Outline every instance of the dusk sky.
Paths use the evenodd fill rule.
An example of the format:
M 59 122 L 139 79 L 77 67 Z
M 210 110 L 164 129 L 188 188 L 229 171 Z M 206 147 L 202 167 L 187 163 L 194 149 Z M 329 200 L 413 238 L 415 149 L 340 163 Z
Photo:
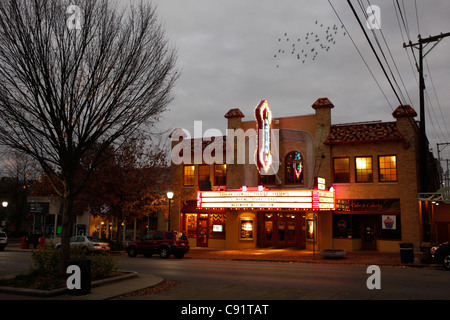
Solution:
M 393 122 L 392 112 L 400 103 L 386 78 L 347 1 L 263 0 L 156 0 L 158 14 L 170 44 L 178 51 L 178 66 L 182 73 L 174 91 L 175 99 L 160 124 L 162 129 L 184 128 L 193 133 L 194 121 L 203 120 L 203 130 L 217 128 L 225 132 L 226 124 L 225 113 L 232 108 L 239 108 L 246 116 L 243 120 L 252 120 L 254 107 L 262 100 L 267 100 L 275 117 L 313 114 L 311 106 L 318 98 L 328 97 L 335 107 L 332 111 L 332 123 L 343 123 L 380 120 Z M 410 41 L 417 43 L 419 32 L 423 38 L 450 32 L 450 3 L 440 0 L 414 1 L 397 1 L 402 11 L 400 16 L 396 1 L 351 1 L 402 103 L 412 105 L 419 115 L 418 75 L 413 54 L 418 60 L 418 50 L 404 49 L 402 43 Z M 424 64 L 426 87 L 426 124 L 428 139 L 437 158 L 436 143 L 450 142 L 450 136 L 447 121 L 450 117 L 450 92 L 449 88 L 450 70 L 450 36 L 440 42 L 425 57 Z M 371 30 L 366 25 L 366 10 L 369 5 L 380 6 L 381 30 L 374 30 L 383 52 L 379 48 Z M 441 151 L 441 159 L 450 159 L 450 146 Z M 431 44 L 425 48 L 425 53 L 432 48 Z

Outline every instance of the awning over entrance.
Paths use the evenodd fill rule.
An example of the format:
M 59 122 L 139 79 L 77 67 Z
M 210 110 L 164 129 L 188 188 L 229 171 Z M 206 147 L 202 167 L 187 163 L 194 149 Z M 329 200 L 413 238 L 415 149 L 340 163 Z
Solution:
M 428 201 L 441 202 L 441 201 L 445 203 L 450 204 L 450 187 L 443 187 L 436 192 L 434 193 L 419 193 L 418 196 L 418 200 L 421 201 Z

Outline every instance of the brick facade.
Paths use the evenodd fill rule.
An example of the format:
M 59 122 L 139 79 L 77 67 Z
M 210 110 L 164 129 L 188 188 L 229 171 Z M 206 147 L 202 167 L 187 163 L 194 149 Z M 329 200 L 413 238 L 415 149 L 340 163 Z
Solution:
M 196 246 L 200 229 L 210 237 L 206 245 L 227 248 L 249 248 L 268 245 L 273 238 L 270 230 L 283 227 L 283 233 L 273 236 L 281 243 L 289 244 L 289 239 L 284 237 L 284 230 L 293 237 L 290 245 L 311 249 L 313 244 L 308 237 L 308 227 L 313 215 L 317 218 L 317 249 L 342 248 L 347 250 L 372 249 L 385 252 L 398 251 L 399 242 L 412 242 L 417 248 L 423 240 L 424 221 L 417 195 L 419 189 L 418 142 L 418 126 L 415 120 L 416 112 L 410 106 L 402 106 L 393 112 L 394 122 L 372 122 L 332 125 L 331 114 L 334 105 L 326 98 L 320 98 L 312 106 L 315 114 L 277 119 L 277 109 L 273 109 L 273 128 L 279 130 L 279 168 L 275 179 L 261 183 L 251 155 L 246 155 L 246 163 L 227 163 L 226 188 L 230 191 L 244 186 L 255 187 L 262 183 L 269 189 L 310 189 L 314 187 L 314 177 L 324 177 L 328 186 L 335 189 L 336 199 L 359 205 L 353 209 L 349 206 L 347 211 L 325 211 L 315 212 L 311 210 L 296 211 L 292 210 L 274 211 L 266 210 L 225 210 L 202 212 L 195 210 L 196 195 L 199 188 L 198 177 L 198 164 L 195 165 L 195 177 L 193 186 L 183 186 L 183 164 L 171 164 L 173 188 L 176 196 L 172 209 L 171 224 L 176 228 L 191 232 L 191 245 Z M 287 182 L 285 161 L 288 154 L 295 151 L 303 156 L 303 182 L 294 185 Z M 238 109 L 231 109 L 226 115 L 228 129 L 256 130 L 254 119 L 243 121 L 245 115 Z M 379 156 L 396 156 L 395 181 L 381 181 Z M 341 183 L 334 181 L 334 158 L 349 158 L 349 181 Z M 370 158 L 372 164 L 369 182 L 356 182 L 356 157 Z M 253 221 L 255 235 L 250 239 L 240 239 L 240 221 L 247 218 Z M 212 214 L 224 223 L 226 234 L 220 235 L 213 230 Z M 364 234 L 366 225 L 373 227 L 375 241 L 367 248 Z M 382 230 L 383 222 L 390 215 L 396 219 L 396 230 Z M 235 157 L 239 148 L 249 147 L 252 137 L 246 137 L 240 144 L 235 141 L 233 149 Z M 213 191 L 219 187 L 214 184 L 214 165 L 210 164 L 210 180 Z M 199 228 L 201 213 L 204 219 L 209 219 L 204 229 Z M 175 138 L 172 142 L 172 148 L 183 139 Z M 231 141 L 226 141 L 225 145 L 229 146 Z M 271 212 L 279 217 L 274 219 Z M 385 207 L 386 202 L 393 207 Z

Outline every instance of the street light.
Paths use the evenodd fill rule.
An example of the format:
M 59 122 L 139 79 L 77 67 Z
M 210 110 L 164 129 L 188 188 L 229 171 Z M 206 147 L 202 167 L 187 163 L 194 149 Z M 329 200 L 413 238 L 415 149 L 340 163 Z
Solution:
M 4 213 L 5 219 L 2 223 L 2 224 L 6 229 L 7 215 L 7 210 L 6 212 L 8 204 L 8 202 L 7 201 L 3 201 L 2 204 L 3 209 L 4 207 Z
M 167 193 L 167 197 L 169 200 L 169 204 L 168 219 L 168 231 L 170 231 L 170 209 L 171 201 L 174 195 L 174 193 L 170 191 L 168 192 Z

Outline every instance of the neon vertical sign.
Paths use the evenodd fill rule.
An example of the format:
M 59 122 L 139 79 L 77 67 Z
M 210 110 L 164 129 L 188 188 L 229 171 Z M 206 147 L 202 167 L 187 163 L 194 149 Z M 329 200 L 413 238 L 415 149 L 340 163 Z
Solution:
M 263 170 L 267 171 L 272 164 L 271 143 L 272 112 L 271 111 L 266 100 L 262 100 L 258 105 L 255 110 L 255 116 L 257 124 L 257 139 L 256 160 L 256 164 L 259 170 Z

